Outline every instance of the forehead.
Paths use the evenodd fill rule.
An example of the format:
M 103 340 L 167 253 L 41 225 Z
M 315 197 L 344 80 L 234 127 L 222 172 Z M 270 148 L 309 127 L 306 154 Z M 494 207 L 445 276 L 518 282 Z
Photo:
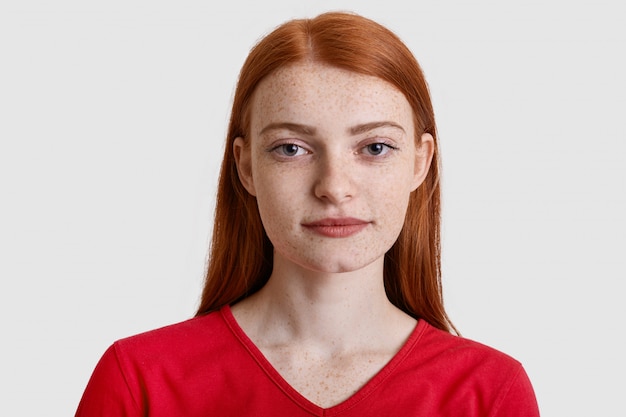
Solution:
M 407 132 L 413 127 L 413 112 L 404 95 L 391 84 L 379 78 L 361 74 L 318 63 L 300 63 L 281 68 L 264 79 L 257 87 L 251 103 L 251 126 L 253 133 L 267 123 L 286 122 L 304 123 L 317 125 L 340 124 L 355 124 L 386 120 L 394 121 L 404 126 Z

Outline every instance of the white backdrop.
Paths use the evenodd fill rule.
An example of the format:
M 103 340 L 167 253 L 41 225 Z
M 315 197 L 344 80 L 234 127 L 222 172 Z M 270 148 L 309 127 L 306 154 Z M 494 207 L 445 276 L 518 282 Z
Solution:
M 0 416 L 72 416 L 96 361 L 113 340 L 192 317 L 201 289 L 219 161 L 236 75 L 249 49 L 260 36 L 288 18 L 313 16 L 325 10 L 351 10 L 372 18 L 394 30 L 414 52 L 426 74 L 434 100 L 442 149 L 444 200 L 444 287 L 449 313 L 463 335 L 501 349 L 523 362 L 534 384 L 543 416 L 626 416 L 623 399 L 626 345 L 619 329 L 625 317 L 623 280 L 626 276 L 626 173 L 624 112 L 626 108 L 626 32 L 618 1 L 457 2 L 389 0 L 381 2 L 339 1 L 295 2 L 285 0 L 208 2 L 204 1 L 14 1 L 0 4 L 0 309 L 2 352 L 0 359 Z

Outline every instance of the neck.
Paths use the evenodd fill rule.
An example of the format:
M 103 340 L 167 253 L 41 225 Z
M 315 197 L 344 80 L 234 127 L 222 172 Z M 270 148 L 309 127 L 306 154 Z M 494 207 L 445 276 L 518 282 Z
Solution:
M 234 307 L 233 312 L 244 329 L 261 343 L 281 344 L 298 343 L 316 345 L 323 349 L 346 350 L 378 340 L 387 333 L 397 331 L 399 325 L 404 332 L 414 325 L 414 320 L 392 305 L 386 296 L 383 279 L 383 260 L 381 259 L 357 271 L 338 273 L 329 273 L 305 270 L 287 261 L 275 258 L 273 273 L 265 287 L 256 294 Z

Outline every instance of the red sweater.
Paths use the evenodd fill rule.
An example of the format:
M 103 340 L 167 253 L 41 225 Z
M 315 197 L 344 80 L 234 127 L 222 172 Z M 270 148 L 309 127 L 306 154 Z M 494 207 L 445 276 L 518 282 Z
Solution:
M 76 417 L 150 416 L 154 417 L 261 416 L 331 416 L 352 417 L 375 416 L 534 417 L 539 415 L 536 399 L 530 382 L 521 364 L 514 359 L 492 348 L 439 330 L 420 320 L 406 343 L 384 368 L 354 395 L 338 405 L 325 409 L 310 402 L 291 387 L 275 370 L 237 324 L 228 306 L 221 311 L 117 341 L 106 351 L 97 365 L 86 388 L 76 413 Z

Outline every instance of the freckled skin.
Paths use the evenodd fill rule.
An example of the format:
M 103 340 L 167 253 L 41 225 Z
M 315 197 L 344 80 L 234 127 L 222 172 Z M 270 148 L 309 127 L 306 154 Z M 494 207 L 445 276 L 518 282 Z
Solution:
M 323 272 L 340 272 L 353 271 L 376 261 L 382 262 L 382 257 L 395 241 L 402 227 L 410 193 L 417 188 L 423 178 L 421 155 L 415 144 L 412 108 L 401 92 L 382 80 L 315 63 L 306 63 L 280 69 L 259 84 L 251 102 L 250 148 L 241 149 L 251 168 L 243 175 L 248 191 L 256 196 L 261 217 L 267 233 L 275 248 L 275 256 L 308 269 Z M 368 226 L 357 234 L 344 238 L 328 238 L 307 230 L 301 224 L 329 217 L 353 217 L 369 222 Z M 307 154 L 289 160 L 268 149 L 286 139 L 306 149 Z M 284 129 L 261 133 L 268 124 L 289 122 L 315 128 L 313 135 Z M 362 148 L 372 141 L 387 141 L 395 147 L 383 156 L 364 155 Z M 349 133 L 350 127 L 388 120 L 401 127 L 381 127 L 356 134 Z
M 335 405 L 352 395 L 379 371 L 400 348 L 414 327 L 416 321 L 391 304 L 386 296 L 383 283 L 384 255 L 397 239 L 404 221 L 410 193 L 420 185 L 428 171 L 433 148 L 432 137 L 426 133 L 420 137 L 422 146 L 416 147 L 412 109 L 403 94 L 391 85 L 379 79 L 311 62 L 283 68 L 264 79 L 256 89 L 251 102 L 251 123 L 249 137 L 235 139 L 234 150 L 240 181 L 256 199 L 263 225 L 275 249 L 273 269 L 268 282 L 260 291 L 236 304 L 232 310 L 238 322 L 272 365 L 286 381 L 306 398 L 323 407 Z M 323 218 L 356 218 L 363 225 L 348 233 L 331 236 L 306 226 Z

